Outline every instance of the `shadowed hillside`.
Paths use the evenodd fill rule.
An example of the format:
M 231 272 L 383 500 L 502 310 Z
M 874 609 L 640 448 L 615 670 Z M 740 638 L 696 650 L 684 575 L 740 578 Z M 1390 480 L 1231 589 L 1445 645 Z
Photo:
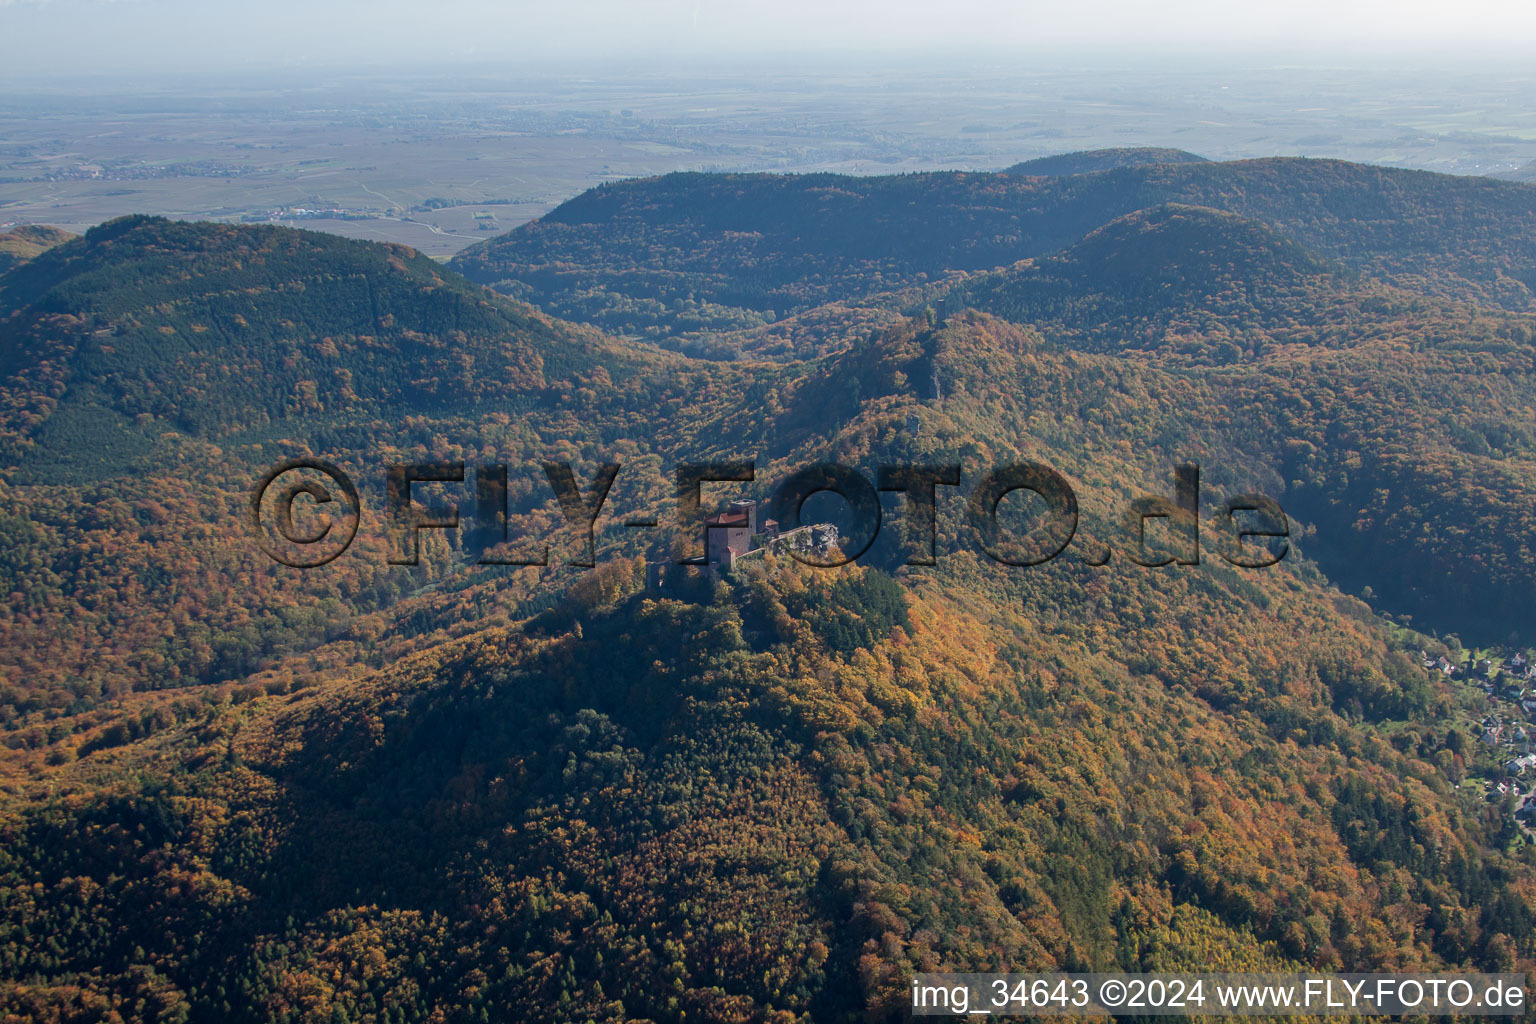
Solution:
M 1180 149 L 1152 147 L 1129 147 L 1079 151 L 1038 158 L 1022 162 L 1007 168 L 1008 173 L 1030 176 L 1063 176 L 1154 164 L 1179 164 L 1208 162 L 1206 158 Z
M 1410 296 L 1363 282 L 1336 262 L 1323 259 L 1259 223 L 1208 208 L 1169 204 L 1119 218 L 1058 254 L 1028 261 L 1013 269 L 975 276 L 947 293 L 945 301 L 951 309 L 975 308 L 1021 323 L 1038 325 L 1073 347 L 1107 351 L 1137 349 L 1163 355 L 1183 354 L 1229 362 L 1263 352 L 1279 339 L 1294 340 L 1309 327 L 1325 338 L 1326 324 L 1346 309 L 1358 324 L 1366 319 L 1359 308 L 1364 295 L 1379 316 L 1395 308 L 1400 313 L 1416 301 Z
M 609 267 L 590 299 L 595 323 L 631 312 L 725 318 L 784 361 L 694 360 L 550 318 L 403 249 L 293 231 L 128 218 L 48 251 L 0 280 L 7 464 L 0 487 L 0 1015 L 23 1021 L 452 1024 L 500 1021 L 828 1024 L 904 1020 L 914 970 L 1536 970 L 1536 858 L 1500 743 L 1479 742 L 1486 720 L 1521 705 L 1438 668 L 1498 643 L 1531 643 L 1536 493 L 1536 342 L 1531 315 L 1466 301 L 1522 256 L 1523 190 L 1337 164 L 1276 161 L 1130 168 L 1064 178 L 940 174 L 877 179 L 682 176 L 597 190 L 480 256 L 542 242 L 523 293 Z M 936 488 L 932 565 L 906 564 L 927 540 L 904 495 L 884 494 L 881 538 L 858 566 L 813 570 L 768 549 L 695 579 L 675 566 L 678 465 L 750 460 L 755 479 L 706 485 L 706 511 L 743 496 L 766 502 L 795 469 L 832 460 L 876 481 L 881 465 L 960 466 L 961 485 Z M 313 571 L 275 564 L 249 535 L 250 489 L 266 468 L 292 454 L 322 455 L 356 477 L 365 513 L 352 549 Z M 1052 466 L 1077 494 L 1077 525 L 1058 558 L 1030 568 L 992 560 L 967 504 L 985 473 L 1029 460 Z M 461 529 L 424 530 L 418 565 L 390 564 L 383 498 L 386 465 L 463 462 L 466 479 L 421 487 L 418 505 L 461 510 Z M 1259 491 L 1290 514 L 1285 559 L 1263 570 L 1235 567 L 1225 500 Z M 480 502 L 475 468 L 506 465 L 507 548 L 548 551 L 548 565 L 490 565 L 468 534 Z M 587 551 L 542 463 L 566 462 L 585 493 L 603 465 L 620 465 Z M 1135 501 L 1174 494 L 1174 467 L 1201 464 L 1200 505 L 1143 525 Z M 1415 293 L 1390 261 L 1452 259 L 1439 285 L 1457 301 Z M 1004 528 L 1022 536 L 1041 516 L 1022 492 L 995 503 Z M 1142 565 L 1179 550 L 1198 520 L 1197 564 Z M 802 314 L 743 328 L 754 301 Z M 1203 190 L 1241 211 L 1148 194 Z M 958 283 L 943 316 L 923 303 Z
M 569 319 L 590 322 L 612 332 L 662 338 L 741 329 L 808 308 L 941 280 L 950 272 L 993 269 L 1061 250 L 1117 217 L 1168 202 L 1210 207 L 1257 221 L 1325 257 L 1419 294 L 1526 310 L 1532 308 L 1536 269 L 1536 187 L 1333 161 L 1276 159 L 1216 163 L 1147 165 L 1051 179 L 1002 174 L 931 173 L 883 177 L 682 174 L 602 186 L 573 199 L 545 217 L 458 255 L 452 265 L 469 276 Z
M 126 218 L 92 229 L 86 236 L 50 250 L 0 281 L 0 309 L 14 310 L 0 322 L 0 379 L 7 381 L 7 404 L 0 425 L 5 461 L 39 478 L 86 477 L 121 473 L 134 457 L 147 453 L 165 426 L 206 439 L 272 431 L 283 421 L 324 420 L 498 406 L 509 411 L 542 394 L 548 382 L 603 363 L 616 367 L 627 358 L 597 337 L 491 295 L 405 247 L 361 244 L 329 235 L 281 228 L 217 227 L 149 218 Z
M 45 226 L 24 225 L 0 234 L 0 275 L 34 258 L 41 253 L 74 237 L 69 233 L 59 229 Z

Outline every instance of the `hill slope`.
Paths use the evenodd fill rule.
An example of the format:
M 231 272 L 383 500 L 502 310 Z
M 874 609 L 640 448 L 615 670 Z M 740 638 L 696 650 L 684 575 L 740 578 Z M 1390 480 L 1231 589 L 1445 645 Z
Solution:
M 659 337 L 736 329 L 835 300 L 846 301 L 936 280 L 954 271 L 988 270 L 1061 250 L 1114 218 L 1167 202 L 1209 207 L 1256 220 L 1327 258 L 1418 293 L 1525 310 L 1536 307 L 1536 186 L 1322 160 L 1272 159 L 1215 163 L 1141 166 L 1066 177 L 941 173 L 884 177 L 681 174 L 599 187 L 562 205 L 545 217 L 458 255 L 455 269 L 566 318 L 594 323 L 612 332 Z
M 81 478 L 118 473 L 148 451 L 165 427 L 206 439 L 273 430 L 282 422 L 321 417 L 332 423 L 353 416 L 498 406 L 510 411 L 541 392 L 549 381 L 598 365 L 630 360 L 591 333 L 558 324 L 522 305 L 497 299 L 407 248 L 365 245 L 329 235 L 278 228 L 219 227 L 132 216 L 94 228 L 83 237 L 50 250 L 0 281 L 0 369 L 9 400 L 0 425 L 1 458 L 29 478 Z
M 1532 162 L 1509 172 L 1499 174 L 1494 176 L 1507 180 L 1529 183 L 1536 183 L 1536 162 Z
M 1206 158 L 1190 152 L 1173 148 L 1147 147 L 1129 147 L 1079 151 L 1043 157 L 1021 162 L 1006 169 L 1008 173 L 1030 176 L 1063 176 L 1154 164 L 1177 164 L 1210 162 Z
M 75 237 L 69 233 L 59 229 L 45 226 L 24 225 L 0 234 L 0 274 L 4 274 L 51 248 Z
M 791 572 L 738 578 L 704 603 L 648 598 L 627 586 L 580 609 L 581 629 L 488 628 L 352 682 L 330 679 L 305 692 L 171 713 L 155 735 L 49 773 L 69 801 L 14 812 L 5 825 L 5 923 L 72 937 L 65 947 L 8 946 L 21 985 L 0 993 L 9 1009 L 41 1013 L 74 1000 L 172 1005 L 242 1023 L 309 1016 L 499 1018 L 533 1005 L 549 1020 L 901 1020 L 911 971 L 1005 964 L 1042 969 L 1429 969 L 1445 962 L 1497 964 L 1530 944 L 1521 891 L 1531 869 L 1498 850 L 1497 825 L 1463 806 L 1429 760 L 1446 740 L 1443 727 L 1402 752 L 1330 708 L 1323 672 L 1413 699 L 1423 673 L 1312 591 L 1259 586 L 1273 604 L 1259 609 L 1235 578 L 1150 582 L 1140 619 L 1039 620 L 1082 576 L 988 602 L 974 583 L 902 587 L 866 570 L 829 579 Z M 1166 651 L 1180 614 L 1196 614 L 1219 659 L 1126 662 L 1133 650 Z M 130 794 L 93 791 L 86 778 L 134 774 L 156 781 Z M 838 640 L 838 615 L 867 623 L 864 639 Z
M 1179 571 L 1085 564 L 1086 545 L 1035 571 L 989 565 L 964 538 L 961 500 L 940 508 L 941 565 L 892 577 L 872 567 L 830 574 L 770 563 L 692 592 L 647 593 L 622 528 L 602 531 L 603 565 L 575 582 L 551 580 L 558 603 L 523 612 L 512 580 L 444 565 L 453 587 L 405 598 L 304 657 L 287 658 L 239 686 L 131 696 L 85 714 L 16 719 L 0 767 L 23 795 L 2 805 L 4 925 L 68 941 L 10 944 L 0 1000 L 13 1014 L 42 1017 L 77 1004 L 258 1022 L 310 1017 L 493 1019 L 533 1005 L 551 1020 L 901 1020 L 910 971 L 1010 965 L 1043 969 L 1340 969 L 1396 971 L 1525 965 L 1536 945 L 1529 908 L 1533 871 L 1508 814 L 1455 787 L 1477 764 L 1464 698 L 1420 668 L 1413 644 L 1302 562 L 1242 573 L 1215 559 Z M 1047 457 L 1079 485 L 1091 539 L 1112 539 L 1113 508 L 1138 491 L 1157 490 L 1168 458 L 1202 449 L 1223 490 L 1261 483 L 1269 455 L 1243 455 L 1249 436 L 1226 422 L 1242 388 L 1103 355 L 1056 352 L 1029 331 L 969 314 L 935 330 L 915 321 L 778 385 L 772 418 L 741 418 L 731 447 L 766 454 L 765 481 L 820 454 L 867 463 L 958 458 L 968 467 Z M 1336 386 L 1336 377 L 1300 378 L 1295 396 L 1253 381 L 1253 399 L 1292 409 Z M 943 376 L 942 403 L 913 393 L 924 366 Z M 596 422 L 603 399 L 592 399 L 574 422 Z
M 252 485 L 278 460 L 317 451 L 357 475 L 365 506 L 381 510 L 386 464 L 451 459 L 443 435 L 488 452 L 525 445 L 537 452 L 517 470 L 557 452 L 571 397 L 590 380 L 615 388 L 642 370 L 682 389 L 693 385 L 675 366 L 486 292 L 410 250 L 301 231 L 126 218 L 49 251 L 0 280 L 0 363 L 0 453 L 0 534 L 8 542 L 0 584 L 10 596 L 10 614 L 0 620 L 1 701 L 31 708 L 91 706 L 123 690 L 215 682 L 242 675 L 276 653 L 326 642 L 354 616 L 388 605 L 429 582 L 422 574 L 391 570 L 379 536 L 358 541 L 371 554 L 319 573 L 294 573 L 266 558 L 251 541 L 247 509 Z M 608 395 L 608 426 L 653 407 L 658 388 L 631 406 Z M 551 445 L 523 433 L 523 416 L 543 408 Z M 514 477 L 513 493 L 526 501 L 530 488 Z
M 1325 260 L 1259 223 L 1208 208 L 1168 204 L 1116 219 L 1058 254 L 1027 261 L 1012 269 L 974 276 L 945 294 L 950 310 L 976 308 L 1020 323 L 1037 324 L 1072 347 L 1101 351 L 1137 349 L 1165 356 L 1176 352 L 1228 361 L 1260 352 L 1279 337 L 1295 340 L 1309 329 L 1321 334 L 1340 306 L 1358 307 L 1361 282 L 1336 262 Z M 1376 287 L 1378 305 L 1385 305 L 1388 289 Z
M 1031 309 L 1068 295 L 1037 328 L 972 310 L 860 326 L 847 346 L 808 363 L 708 363 L 622 345 L 494 298 L 403 250 L 283 231 L 131 220 L 62 247 L 5 277 L 7 397 L 26 464 L 0 485 L 0 931 L 0 1008 L 25 1020 L 464 1021 L 843 1022 L 902 1019 L 913 970 L 1536 969 L 1536 849 L 1501 791 L 1503 750 L 1477 742 L 1484 717 L 1519 707 L 1425 667 L 1420 652 L 1463 659 L 1453 627 L 1476 644 L 1529 635 L 1536 500 L 1536 351 L 1529 316 L 1410 297 L 1337 344 L 1269 343 L 1232 360 L 1091 342 L 1100 321 L 1164 323 L 1215 303 L 1192 343 L 1255 316 L 1253 336 L 1279 340 L 1299 297 L 1344 295 L 1353 275 L 1262 224 L 1212 209 L 1142 204 L 1061 254 L 1004 273 Z M 754 480 L 710 485 L 705 502 L 767 497 L 793 469 L 831 459 L 873 478 L 881 464 L 962 465 L 963 487 L 939 487 L 935 565 L 908 567 L 907 502 L 889 493 L 882 543 L 860 567 L 818 571 L 766 556 L 722 577 L 647 589 L 645 562 L 670 558 L 678 464 L 752 459 Z M 549 567 L 486 566 L 462 532 L 427 530 L 419 565 L 390 565 L 380 491 L 387 464 L 507 465 L 512 543 L 550 549 Z M 369 510 L 352 551 L 313 571 L 275 566 L 247 533 L 249 489 L 266 467 L 292 453 L 319 453 L 355 475 Z M 1060 558 L 1029 569 L 987 559 L 968 523 L 967 497 L 984 472 L 1026 459 L 1053 465 L 1078 492 L 1079 526 Z M 1137 497 L 1170 493 L 1173 466 L 1202 464 L 1202 562 L 1145 568 L 1126 510 Z M 1293 518 L 1288 558 L 1267 570 L 1237 570 L 1220 557 L 1221 501 L 1253 490 L 1275 495 Z M 555 458 L 589 482 L 603 463 L 623 464 L 594 532 L 595 569 L 561 567 L 582 551 L 542 473 Z M 117 475 L 96 438 L 47 426 L 96 403 L 155 446 Z M 328 366 L 350 371 L 356 398 L 291 410 L 281 397 Z M 473 478 L 416 495 L 423 506 L 477 508 Z M 1338 580 L 1414 621 L 1412 630 L 1341 590 Z M 42 475 L 45 459 L 77 468 L 75 478 Z

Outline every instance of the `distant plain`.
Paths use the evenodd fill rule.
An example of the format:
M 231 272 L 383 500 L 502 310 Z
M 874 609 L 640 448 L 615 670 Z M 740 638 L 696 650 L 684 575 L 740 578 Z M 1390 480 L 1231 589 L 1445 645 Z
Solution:
M 62 87 L 43 80 L 10 82 L 0 97 L 0 231 L 14 224 L 49 224 L 77 232 L 123 213 L 146 212 L 179 218 L 290 223 L 363 239 L 401 242 L 440 259 L 539 216 L 601 181 L 686 170 L 819 171 L 865 174 L 944 168 L 990 170 L 1046 154 L 1091 148 L 1142 145 L 1172 146 L 1215 159 L 1284 155 L 1329 157 L 1457 173 L 1530 178 L 1536 165 L 1536 74 L 1322 67 L 1246 67 L 1171 74 L 1167 68 L 1116 71 L 1027 67 L 1014 67 L 750 68 L 684 73 L 664 69 L 513 73 L 482 68 L 401 75 L 286 73 L 271 80 L 108 80 Z

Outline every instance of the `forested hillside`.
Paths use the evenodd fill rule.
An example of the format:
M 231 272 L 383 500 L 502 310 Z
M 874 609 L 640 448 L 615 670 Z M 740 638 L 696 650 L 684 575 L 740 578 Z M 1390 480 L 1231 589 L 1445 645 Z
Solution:
M 965 271 L 988 270 L 1056 252 L 1117 217 L 1168 202 L 1209 207 L 1258 221 L 1319 254 L 1418 293 L 1518 310 L 1536 308 L 1536 188 L 1519 184 L 1321 160 L 1269 159 L 1212 163 L 1142 165 L 1059 177 L 1032 177 L 1013 174 L 938 173 L 862 178 L 827 175 L 674 175 L 602 186 L 567 202 L 547 216 L 460 254 L 452 264 L 466 275 L 567 318 L 590 322 L 613 332 L 661 339 L 740 329 L 833 301 L 847 302 Z
M 1264 354 L 1271 347 L 1302 342 L 1310 330 L 1321 343 L 1341 338 L 1329 329 L 1347 325 L 1350 339 L 1360 337 L 1368 320 L 1388 320 L 1413 308 L 1432 308 L 1417 297 L 1368 283 L 1259 223 L 1208 208 L 1166 204 L 1114 220 L 1057 254 L 1028 261 L 1007 270 L 972 276 L 943 295 L 947 309 L 979 309 L 1022 324 L 1038 325 L 1072 348 L 1112 351 L 1139 350 L 1155 358 L 1183 354 L 1229 362 Z
M 1158 164 L 1204 163 L 1206 158 L 1184 150 L 1158 147 L 1129 147 L 1081 151 L 1048 156 L 1025 161 L 1007 168 L 1009 173 L 1031 176 L 1065 176 L 1119 168 Z
M 362 246 L 333 236 L 273 228 L 221 228 L 140 217 L 114 221 L 50 251 L 0 280 L 0 309 L 13 311 L 0 322 L 0 379 L 6 380 L 6 408 L 0 426 L 0 455 L 18 480 L 94 479 L 118 473 L 151 451 L 165 428 L 205 440 L 271 436 L 286 421 L 337 425 L 354 419 L 494 407 L 508 411 L 554 376 L 626 359 L 604 339 L 552 321 L 519 304 L 498 300 L 404 247 Z
M 904 1019 L 912 971 L 1536 968 L 1536 854 L 1499 740 L 1478 741 L 1518 700 L 1435 667 L 1536 642 L 1536 331 L 1513 273 L 1530 265 L 1530 189 L 1306 160 L 1126 167 L 1072 176 L 921 175 L 882 179 L 680 176 L 598 189 L 457 264 L 550 312 L 495 294 L 408 250 L 283 229 L 124 219 L 53 248 L 0 278 L 5 443 L 0 522 L 0 1016 L 19 1021 L 450 1022 L 495 1020 L 833 1023 Z M 938 487 L 934 566 L 906 564 L 921 543 L 902 495 L 886 493 L 880 538 L 856 566 L 816 570 L 771 552 L 709 577 L 648 586 L 648 564 L 673 559 L 678 464 L 750 459 L 755 480 L 707 485 L 707 510 L 742 495 L 764 500 L 797 468 L 831 459 L 875 480 L 879 465 L 961 466 L 961 487 Z M 356 478 L 365 510 L 353 548 L 316 570 L 278 566 L 250 535 L 250 489 L 270 466 L 293 454 L 326 458 Z M 967 497 L 987 471 L 1025 459 L 1051 465 L 1076 491 L 1080 521 L 1058 559 L 1025 569 L 990 560 L 968 518 Z M 424 531 L 420 565 L 390 565 L 383 473 L 394 462 L 466 463 L 466 480 L 420 487 L 422 506 L 459 506 L 461 529 Z M 1201 465 L 1200 563 L 1144 567 L 1132 502 L 1174 492 L 1174 466 Z M 472 542 L 476 466 L 507 465 L 510 545 L 549 548 L 548 566 L 485 565 Z M 1258 491 L 1290 515 L 1286 558 L 1263 570 L 1232 566 L 1222 502 Z M 568 461 L 582 486 L 618 463 L 587 570 L 543 462 Z M 704 359 L 602 333 L 681 335 Z M 1189 516 L 1175 512 L 1146 542 L 1177 545 Z M 1002 518 L 1023 532 L 1035 513 L 1010 497 Z
M 52 227 L 28 225 L 23 225 L 0 234 L 0 275 L 30 260 L 48 249 L 74 237 L 67 232 Z

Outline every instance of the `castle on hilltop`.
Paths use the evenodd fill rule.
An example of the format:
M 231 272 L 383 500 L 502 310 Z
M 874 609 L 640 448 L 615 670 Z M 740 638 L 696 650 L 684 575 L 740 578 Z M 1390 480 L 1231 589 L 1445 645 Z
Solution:
M 758 520 L 758 502 L 745 498 L 733 500 L 726 510 L 705 518 L 706 549 L 704 563 L 679 565 L 664 561 L 647 564 L 647 589 L 655 593 L 664 590 L 684 574 L 700 574 L 710 579 L 730 571 L 743 561 L 761 557 L 766 553 L 780 554 L 792 551 L 829 559 L 840 546 L 839 532 L 835 524 L 821 523 L 806 525 L 787 531 L 781 531 L 779 523 L 773 519 Z

